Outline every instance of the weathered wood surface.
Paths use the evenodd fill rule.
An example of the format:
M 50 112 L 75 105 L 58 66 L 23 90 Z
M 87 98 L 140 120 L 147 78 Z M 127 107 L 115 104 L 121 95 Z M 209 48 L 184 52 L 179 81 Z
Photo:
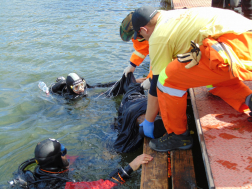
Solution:
M 171 151 L 171 164 L 172 184 L 172 188 L 175 189 L 192 189 L 196 188 L 196 181 L 195 177 L 194 164 L 193 159 L 192 150 L 174 150 L 176 151 Z
M 150 150 L 149 143 L 150 139 L 145 137 L 144 140 L 143 149 L 143 153 L 151 155 L 153 158 L 153 160 L 147 164 L 142 165 L 141 184 L 141 189 L 168 189 L 168 157 L 167 153 L 163 153 L 157 152 L 151 149 Z M 141 115 L 137 120 L 138 125 L 144 121 L 144 119 L 145 115 Z
M 168 162 L 168 158 L 167 153 L 163 153 L 157 152 L 151 149 L 150 150 L 149 143 L 150 139 L 149 138 L 145 138 L 144 140 L 143 153 L 150 154 L 153 158 L 153 160 L 147 164 L 142 165 L 141 185 L 140 189 L 168 189 Z

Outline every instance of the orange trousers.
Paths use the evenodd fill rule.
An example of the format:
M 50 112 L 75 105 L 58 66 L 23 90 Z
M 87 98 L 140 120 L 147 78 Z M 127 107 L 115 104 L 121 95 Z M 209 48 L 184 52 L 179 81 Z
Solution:
M 182 90 L 186 91 L 189 88 L 211 85 L 215 88 L 210 91 L 211 93 L 220 97 L 231 106 L 238 111 L 242 112 L 243 110 L 249 108 L 244 103 L 247 96 L 252 93 L 252 91 L 237 77 L 231 73 L 230 66 L 226 63 L 224 61 L 217 51 L 210 47 L 217 41 L 210 38 L 206 38 L 200 48 L 202 55 L 199 64 L 189 69 L 185 68 L 186 63 L 181 63 L 176 59 L 167 65 L 165 72 L 167 77 L 163 85 L 165 87 Z M 165 127 L 168 133 L 183 134 L 187 128 L 187 118 L 186 114 L 187 100 L 187 92 L 181 97 L 170 95 L 161 91 L 162 90 L 157 89 L 158 100 L 161 114 Z M 239 58 L 245 60 L 252 61 L 252 33 L 245 33 L 240 35 L 226 34 L 218 38 L 218 42 L 223 42 L 231 47 Z M 252 80 L 252 72 L 241 69 L 236 69 L 235 72 L 243 76 L 243 80 Z

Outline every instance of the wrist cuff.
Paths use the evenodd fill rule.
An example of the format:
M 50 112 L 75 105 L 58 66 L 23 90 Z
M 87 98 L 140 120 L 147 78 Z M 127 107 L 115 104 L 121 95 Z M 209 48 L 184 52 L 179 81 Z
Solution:
M 130 178 L 129 174 L 124 170 L 125 169 L 121 167 L 120 170 L 119 175 L 120 173 L 120 175 L 123 179 L 127 179 Z
M 133 170 L 130 165 L 127 165 L 124 169 L 126 173 L 127 171 L 128 176 L 129 175 L 133 172 Z
M 136 67 L 136 65 L 130 61 L 130 64 L 134 67 Z
M 149 94 L 155 97 L 157 97 L 157 90 L 156 90 L 158 78 L 159 75 L 153 75 L 153 77 L 151 81 L 151 86 L 150 87 Z
M 144 122 L 146 122 L 148 124 L 154 124 L 154 122 L 150 122 L 145 119 Z

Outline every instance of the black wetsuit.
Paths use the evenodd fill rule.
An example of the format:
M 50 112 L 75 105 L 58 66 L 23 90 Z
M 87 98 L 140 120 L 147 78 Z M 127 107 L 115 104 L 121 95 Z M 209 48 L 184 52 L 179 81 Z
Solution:
M 72 91 L 70 91 L 67 87 L 66 80 L 62 79 L 52 84 L 49 88 L 49 92 L 53 94 L 57 94 L 62 96 L 66 98 L 67 99 L 74 99 L 81 98 L 87 95 L 86 91 L 85 90 L 83 94 L 77 94 Z M 88 89 L 88 84 L 87 87 Z
M 69 189 L 80 188 L 85 189 L 85 188 L 89 189 L 95 187 L 105 189 L 116 188 L 116 186 L 123 184 L 130 176 L 133 171 L 129 165 L 124 168 L 120 168 L 116 169 L 110 173 L 106 180 L 101 179 L 97 181 L 93 181 L 87 182 L 89 181 L 75 182 L 68 178 L 68 170 L 62 170 L 59 172 L 52 172 L 40 169 L 40 166 L 37 166 L 33 172 L 29 170 L 25 170 L 28 166 L 35 163 L 35 158 L 23 162 L 19 167 L 18 172 L 15 179 L 11 182 L 15 183 L 15 187 L 19 187 L 33 189 Z
M 107 188 L 109 189 L 124 183 L 126 179 L 130 178 L 129 176 L 133 170 L 132 170 L 130 166 L 127 166 L 127 167 L 123 169 L 123 168 L 116 169 L 112 172 L 111 172 L 109 176 L 106 180 L 101 179 L 97 181 L 88 181 L 74 182 L 68 179 L 67 177 L 68 173 L 67 172 L 59 174 L 48 173 L 45 175 L 43 171 L 40 170 L 38 165 L 38 167 L 36 167 L 35 174 L 34 174 L 37 180 L 43 181 L 35 185 L 32 186 L 36 188 L 37 189 L 43 188 L 58 189 L 62 189 L 83 188 L 90 188 L 95 186 L 99 188 L 105 189 Z M 60 177 L 62 179 L 57 179 Z
M 88 84 L 86 84 L 85 88 L 84 93 L 80 94 L 77 94 L 72 91 L 69 90 L 69 88 L 67 88 L 66 80 L 65 79 L 61 79 L 52 84 L 49 88 L 49 92 L 53 94 L 57 94 L 62 96 L 66 98 L 67 99 L 72 99 L 70 100 L 77 99 L 87 96 L 87 88 L 104 87 L 110 87 L 114 85 L 115 83 L 116 82 L 111 82 L 103 84 L 99 83 L 95 85 L 92 86 Z

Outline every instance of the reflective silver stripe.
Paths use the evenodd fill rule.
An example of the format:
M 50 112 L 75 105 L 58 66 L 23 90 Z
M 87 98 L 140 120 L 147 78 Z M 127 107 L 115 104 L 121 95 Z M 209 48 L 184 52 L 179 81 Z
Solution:
M 144 59 L 145 57 L 145 56 L 137 51 L 132 52 L 141 58 Z
M 221 43 L 222 46 L 223 44 L 225 52 L 227 52 L 227 55 L 228 53 L 230 60 L 231 58 L 231 63 L 235 63 L 240 65 L 238 66 L 240 66 L 245 69 L 246 69 L 244 65 L 240 62 L 240 60 L 235 53 L 232 48 L 231 48 L 227 45 L 225 43 Z M 231 65 L 232 67 L 232 64 Z
M 124 172 L 124 174 L 125 174 L 129 177 L 128 173 L 121 167 L 122 172 Z
M 158 80 L 157 84 L 157 88 L 158 86 L 159 90 L 172 96 L 182 97 L 187 91 L 176 89 L 168 87 L 163 86 Z

